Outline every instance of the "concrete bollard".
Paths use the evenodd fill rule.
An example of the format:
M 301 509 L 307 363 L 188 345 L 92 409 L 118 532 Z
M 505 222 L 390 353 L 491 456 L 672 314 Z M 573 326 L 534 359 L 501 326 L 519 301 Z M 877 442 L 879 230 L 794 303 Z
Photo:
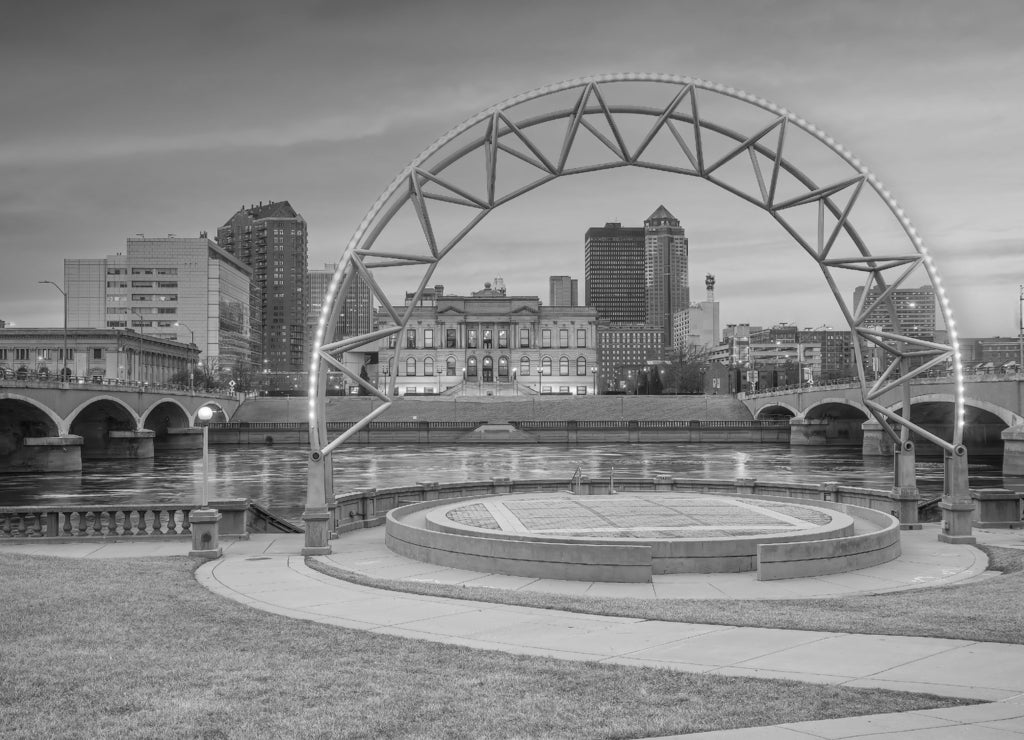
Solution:
M 189 554 L 190 556 L 204 559 L 216 559 L 222 556 L 222 549 L 219 544 L 219 523 L 221 519 L 221 515 L 217 510 L 206 508 L 191 511 L 189 518 L 192 531 L 192 549 Z

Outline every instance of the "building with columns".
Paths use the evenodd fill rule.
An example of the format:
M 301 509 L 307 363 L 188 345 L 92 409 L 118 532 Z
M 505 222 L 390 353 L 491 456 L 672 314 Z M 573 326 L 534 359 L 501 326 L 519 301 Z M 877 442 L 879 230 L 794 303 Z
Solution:
M 67 366 L 70 377 L 94 382 L 167 384 L 177 375 L 185 375 L 194 369 L 199 357 L 199 351 L 195 345 L 124 329 L 91 328 L 35 328 L 0 327 L 0 373 L 8 377 L 59 378 L 64 366 L 64 351 L 67 346 Z
M 393 384 L 397 395 L 463 394 L 475 395 L 555 394 L 588 395 L 597 392 L 596 310 L 587 307 L 543 306 L 537 296 L 509 296 L 503 286 L 497 288 L 486 282 L 484 288 L 467 296 L 446 295 L 441 284 L 423 292 L 402 335 L 390 337 L 379 346 L 378 382 L 383 389 Z M 405 305 L 410 307 L 415 296 L 407 293 Z

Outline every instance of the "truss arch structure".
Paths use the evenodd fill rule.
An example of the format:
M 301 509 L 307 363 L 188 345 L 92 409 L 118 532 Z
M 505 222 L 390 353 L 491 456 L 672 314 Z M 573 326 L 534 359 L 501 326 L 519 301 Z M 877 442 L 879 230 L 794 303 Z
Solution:
M 310 475 L 306 511 L 321 510 L 331 489 L 331 453 L 390 406 L 391 396 L 358 376 L 341 361 L 342 353 L 370 348 L 389 336 L 400 335 L 439 263 L 493 210 L 557 178 L 620 167 L 637 167 L 704 179 L 766 212 L 818 266 L 855 338 L 854 348 L 865 407 L 897 443 L 914 431 L 951 453 L 962 454 L 963 376 L 955 326 L 948 301 L 932 259 L 907 216 L 884 185 L 857 158 L 819 128 L 781 106 L 749 93 L 700 79 L 662 74 L 607 74 L 571 80 L 525 92 L 488 108 L 446 133 L 412 161 L 377 199 L 348 242 L 323 302 L 309 372 Z M 949 368 L 957 379 L 956 418 L 951 439 L 940 439 L 879 402 L 883 395 L 902 385 L 908 397 L 910 379 L 936 368 Z M 325 414 L 327 371 L 340 372 L 383 403 L 340 436 L 328 436 Z M 949 340 L 947 344 L 902 325 L 894 297 L 917 279 L 933 285 Z M 356 337 L 330 342 L 345 299 L 358 277 L 367 284 L 393 324 Z M 373 274 L 394 268 L 413 270 L 416 282 L 409 307 L 394 305 Z M 418 228 L 417 237 L 388 240 L 388 229 L 404 212 Z M 842 293 L 839 277 L 854 275 L 862 284 L 858 300 Z M 642 88 L 646 98 L 631 93 Z M 438 214 L 445 210 L 444 228 Z

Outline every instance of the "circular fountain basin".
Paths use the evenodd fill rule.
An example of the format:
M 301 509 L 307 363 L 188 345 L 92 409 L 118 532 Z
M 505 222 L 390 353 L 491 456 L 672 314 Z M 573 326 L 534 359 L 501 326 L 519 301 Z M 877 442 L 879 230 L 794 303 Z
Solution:
M 387 517 L 386 538 L 389 549 L 408 557 L 456 568 L 545 578 L 609 581 L 649 581 L 653 575 L 677 573 L 730 573 L 761 570 L 764 562 L 802 562 L 796 569 L 773 566 L 779 577 L 797 577 L 817 568 L 848 570 L 872 564 L 880 556 L 850 557 L 883 550 L 887 559 L 898 556 L 898 522 L 888 515 L 846 505 L 779 498 L 775 499 L 673 492 L 624 492 L 609 496 L 577 496 L 567 493 L 540 493 L 418 503 L 392 510 Z

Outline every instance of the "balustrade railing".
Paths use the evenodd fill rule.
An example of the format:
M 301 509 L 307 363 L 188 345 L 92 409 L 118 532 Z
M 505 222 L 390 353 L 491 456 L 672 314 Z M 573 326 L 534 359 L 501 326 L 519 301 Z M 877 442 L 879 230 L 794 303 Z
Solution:
M 43 537 L 48 538 L 178 537 L 191 537 L 190 512 L 199 506 L 163 505 L 125 506 L 91 505 L 70 507 L 49 506 L 41 507 L 0 507 L 0 539 Z

